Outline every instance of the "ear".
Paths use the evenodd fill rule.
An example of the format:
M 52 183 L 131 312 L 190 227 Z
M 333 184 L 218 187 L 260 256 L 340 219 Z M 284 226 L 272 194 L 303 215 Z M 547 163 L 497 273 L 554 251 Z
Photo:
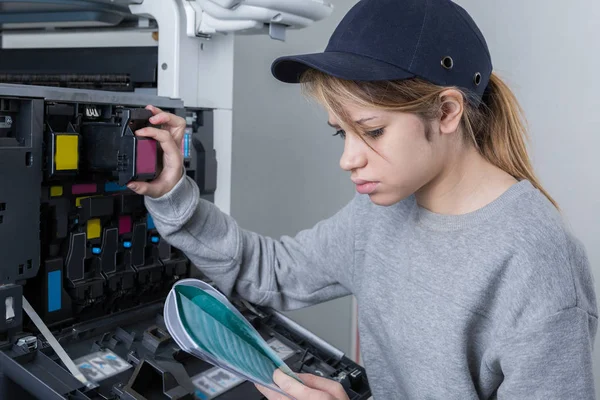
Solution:
M 441 114 L 439 124 L 440 133 L 445 134 L 450 134 L 457 131 L 464 112 L 464 99 L 462 93 L 454 89 L 450 89 L 440 93 L 441 107 Z

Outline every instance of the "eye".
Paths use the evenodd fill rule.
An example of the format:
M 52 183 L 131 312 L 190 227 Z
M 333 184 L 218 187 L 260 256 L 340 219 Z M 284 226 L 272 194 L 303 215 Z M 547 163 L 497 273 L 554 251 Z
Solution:
M 337 132 L 332 135 L 335 136 L 339 136 L 343 139 L 345 139 L 346 135 L 345 131 L 343 130 L 337 130 L 339 131 L 335 131 Z
M 377 138 L 383 135 L 384 131 L 384 128 L 380 128 L 375 130 L 367 132 L 366 131 L 366 135 L 370 136 L 372 138 Z

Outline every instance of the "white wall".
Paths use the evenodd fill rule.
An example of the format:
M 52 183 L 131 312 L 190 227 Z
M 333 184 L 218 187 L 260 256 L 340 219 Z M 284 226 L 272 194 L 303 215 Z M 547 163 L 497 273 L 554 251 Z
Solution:
M 231 214 L 243 228 L 276 238 L 282 235 L 294 235 L 300 230 L 311 227 L 320 220 L 329 217 L 352 198 L 354 190 L 348 175 L 340 169 L 338 162 L 343 149 L 343 142 L 337 137 L 332 137 L 333 130 L 326 124 L 327 114 L 303 97 L 298 86 L 280 83 L 273 78 L 269 68 L 273 60 L 282 55 L 322 51 L 337 24 L 355 1 L 351 0 L 336 0 L 334 13 L 329 18 L 301 31 L 289 31 L 286 42 L 272 40 L 266 36 L 237 36 L 235 41 L 232 190 Z M 302 310 L 290 312 L 289 316 L 350 356 L 352 347 L 351 298 L 348 297 Z
M 600 18 L 600 1 L 576 0 L 567 2 L 552 0 L 505 0 L 501 1 L 457 0 L 475 19 L 488 41 L 496 71 L 507 79 L 519 98 L 529 121 L 531 130 L 531 153 L 535 167 L 544 186 L 558 202 L 571 228 L 586 246 L 596 284 L 596 291 L 600 295 L 600 167 L 597 160 L 600 149 L 600 103 L 598 73 L 600 62 L 600 49 L 598 29 Z M 597 345 L 594 356 L 597 392 L 600 398 L 600 349 Z

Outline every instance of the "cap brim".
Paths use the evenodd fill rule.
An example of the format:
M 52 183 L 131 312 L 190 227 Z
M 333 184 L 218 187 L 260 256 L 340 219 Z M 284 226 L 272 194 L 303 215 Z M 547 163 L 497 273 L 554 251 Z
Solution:
M 416 76 L 405 70 L 393 65 L 367 57 L 345 52 L 324 52 L 319 53 L 280 57 L 273 62 L 271 69 L 272 73 L 276 79 L 286 83 L 299 83 L 301 75 L 306 71 L 310 69 L 315 69 L 327 74 L 341 79 L 363 81 L 398 80 L 408 79 Z

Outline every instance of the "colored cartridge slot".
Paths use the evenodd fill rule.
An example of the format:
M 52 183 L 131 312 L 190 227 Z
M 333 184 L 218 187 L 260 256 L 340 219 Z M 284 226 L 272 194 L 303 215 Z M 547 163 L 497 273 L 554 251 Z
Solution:
M 127 188 L 126 186 L 122 186 L 120 185 L 116 182 L 106 182 L 104 188 L 105 192 L 116 192 L 126 190 Z
M 182 143 L 182 153 L 184 158 L 190 158 L 190 146 L 191 136 L 189 133 L 185 133 L 184 136 Z
M 121 215 L 123 216 L 119 216 L 119 235 L 129 233 L 132 231 L 132 220 L 131 216 L 125 215 Z
M 57 171 L 70 171 L 78 169 L 79 157 L 79 135 L 56 135 L 56 145 L 54 157 L 54 163 Z
M 97 185 L 93 183 L 88 183 L 90 184 L 76 184 L 72 185 L 71 192 L 75 195 L 89 193 L 96 193 L 97 191 Z
M 100 237 L 101 233 L 101 224 L 100 219 L 90 219 L 87 223 L 87 239 L 95 239 Z
M 151 215 L 149 214 L 147 214 L 147 229 L 150 230 L 155 229 L 155 224 Z
M 61 309 L 62 307 L 61 301 L 62 299 L 61 295 L 62 291 L 62 282 L 61 271 L 57 270 L 48 273 L 48 293 L 47 291 L 48 299 L 48 312 L 53 312 Z
M 61 186 L 52 186 L 50 189 L 50 196 L 53 197 L 59 197 L 63 195 L 63 187 Z
M 136 162 L 136 174 L 153 174 L 156 172 L 157 156 L 157 146 L 156 141 L 152 140 L 138 140 L 136 146 L 137 153 Z

